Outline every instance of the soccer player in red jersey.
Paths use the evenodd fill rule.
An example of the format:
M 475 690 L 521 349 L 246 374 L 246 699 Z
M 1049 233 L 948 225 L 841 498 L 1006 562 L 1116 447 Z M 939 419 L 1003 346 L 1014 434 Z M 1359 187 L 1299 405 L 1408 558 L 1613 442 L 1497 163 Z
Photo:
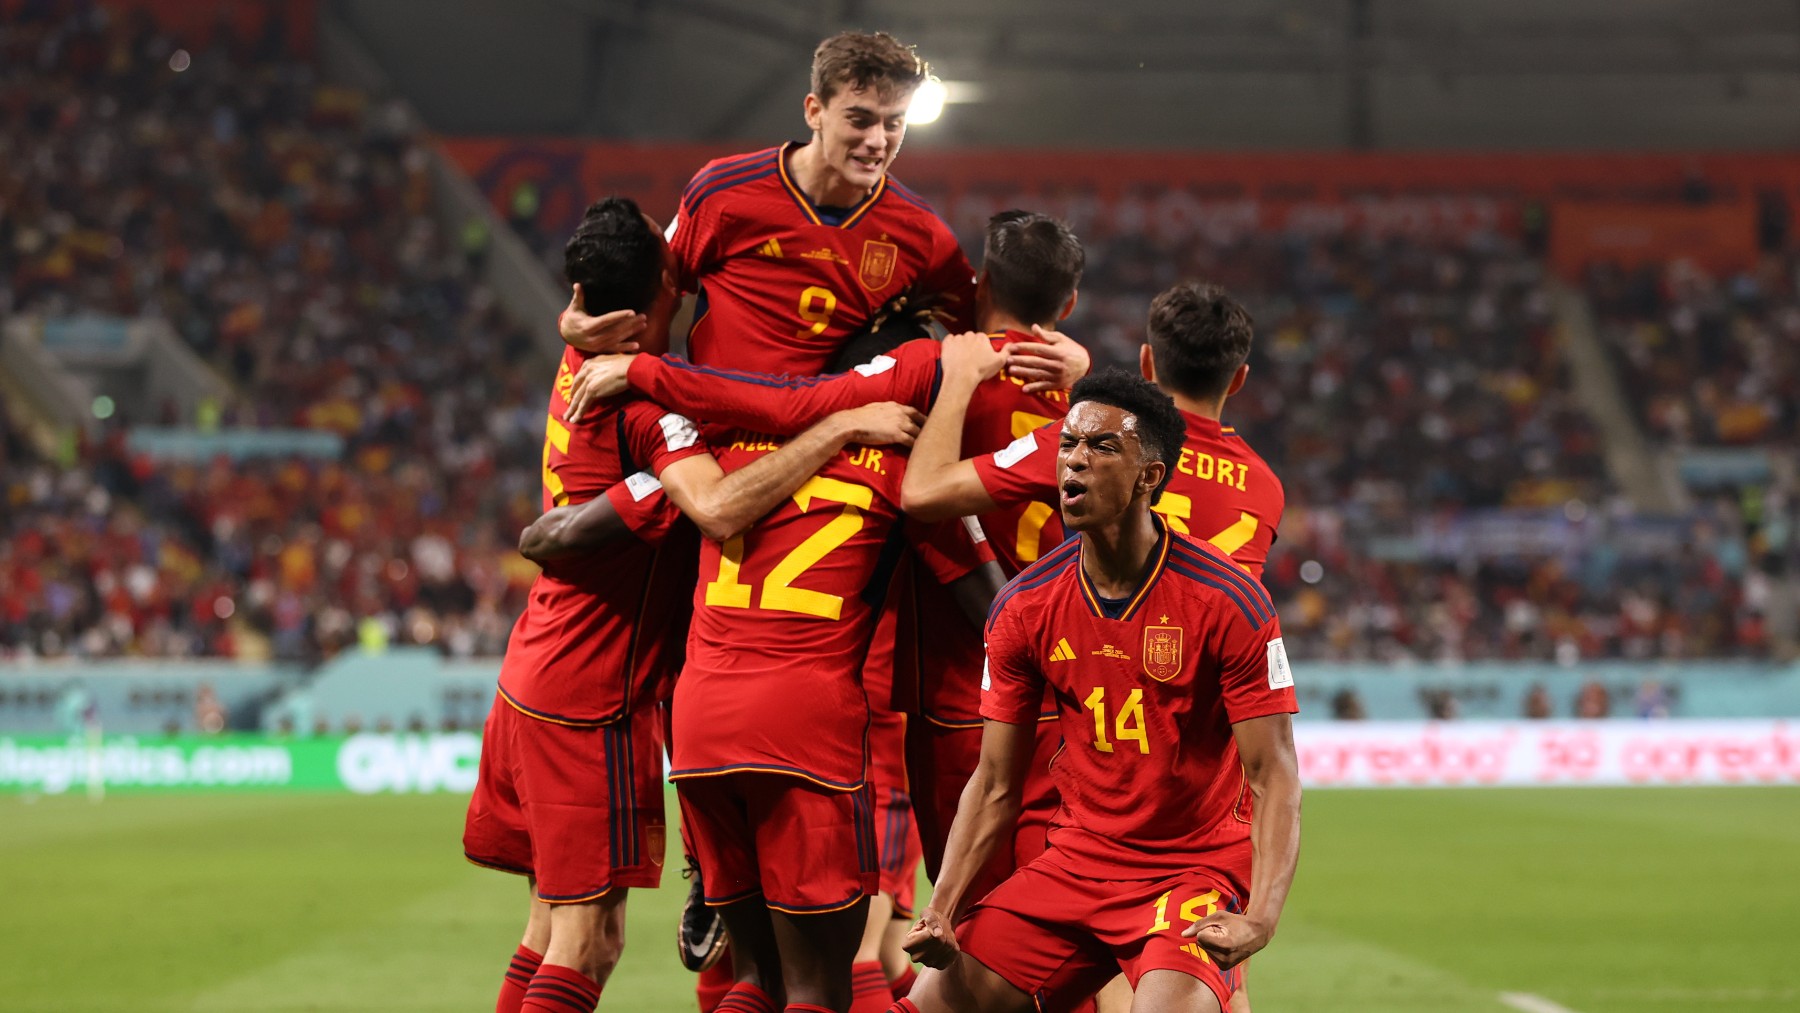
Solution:
M 982 757 L 959 810 L 938 889 L 906 944 L 931 969 L 894 1009 L 903 1012 L 1068 1010 L 1122 969 L 1136 991 L 1134 1010 L 1218 1012 L 1229 1002 L 1231 969 L 1268 943 L 1276 928 L 1297 863 L 1301 791 L 1290 726 L 1296 699 L 1277 617 L 1262 586 L 1212 546 L 1182 536 L 1150 509 L 1183 448 L 1184 422 L 1169 398 L 1144 381 L 1114 369 L 1076 384 L 1058 447 L 1060 510 L 1065 526 L 1079 535 L 1019 574 L 998 597 L 988 619 Z M 1053 768 L 1064 797 L 1044 854 L 970 908 L 967 888 L 1017 814 L 1039 706 L 1047 686 L 1053 692 L 1066 745 Z
M 687 355 L 700 365 L 804 376 L 821 373 L 848 337 L 868 327 L 902 298 L 912 313 L 925 306 L 952 330 L 966 330 L 974 319 L 975 274 L 949 228 L 922 199 L 887 173 L 905 138 L 907 108 L 929 70 L 911 49 L 885 33 L 843 32 L 816 47 L 803 111 L 812 139 L 711 161 L 686 186 L 669 233 L 682 289 L 697 293 Z M 1047 343 L 1023 344 L 1009 352 L 1009 373 L 1040 390 L 1063 387 L 1088 371 L 1086 350 L 1053 334 Z M 643 325 L 642 321 L 595 319 L 572 306 L 558 321 L 564 341 L 590 351 L 618 351 Z
M 670 547 L 633 541 L 602 557 L 547 563 L 511 636 L 486 728 L 480 770 L 465 825 L 464 852 L 474 863 L 530 876 L 533 895 L 525 936 L 506 974 L 497 1010 L 592 1008 L 621 949 L 627 888 L 658 885 L 662 859 L 661 727 L 656 713 L 678 664 L 695 557 Z M 580 425 L 565 425 L 566 395 L 581 353 L 567 350 L 550 399 L 542 489 L 546 508 L 608 496 L 629 513 L 651 488 L 662 488 L 705 528 L 722 537 L 738 532 L 794 488 L 849 439 L 874 436 L 838 417 L 798 439 L 788 451 L 726 477 L 708 454 L 691 422 L 637 397 L 614 399 L 596 407 Z M 624 305 L 664 322 L 678 301 L 674 289 L 661 286 L 665 241 L 629 200 L 611 199 L 590 207 L 565 254 L 568 273 L 587 282 L 587 297 L 595 310 Z M 897 405 L 869 414 L 899 421 Z
M 571 397 L 577 408 L 589 396 L 615 393 L 628 383 L 662 404 L 760 431 L 798 427 L 846 407 L 885 398 L 928 411 L 946 375 L 962 376 L 965 371 L 939 360 L 954 344 L 919 338 L 847 373 L 815 380 L 721 371 L 667 357 L 595 358 L 578 377 Z M 978 753 L 980 721 L 976 688 L 981 652 L 978 639 L 937 632 L 957 628 L 946 619 L 947 597 L 922 587 L 917 595 L 916 628 L 932 631 L 932 647 L 920 660 L 913 711 L 926 720 L 912 730 L 912 785 L 928 867 L 935 875 L 951 817 Z M 1072 312 L 1085 256 L 1078 241 L 1062 222 L 1020 210 L 997 213 L 989 223 L 976 298 L 979 323 L 989 333 L 978 341 L 997 355 L 1018 344 L 1039 342 L 1041 330 Z M 1029 393 L 1021 379 L 993 375 L 973 388 L 959 439 L 962 455 L 995 452 L 1067 412 L 1066 389 Z M 983 512 L 979 520 L 1009 577 L 1063 539 L 1052 489 L 1033 498 Z M 1032 796 L 1019 832 L 1018 856 L 1025 860 L 1038 854 L 1055 799 L 1046 779 Z M 1043 758 L 1046 764 L 1059 739 L 1047 725 Z M 1000 875 L 1013 867 L 1008 859 L 998 863 Z
M 1227 399 L 1241 390 L 1248 376 L 1252 328 L 1250 315 L 1218 285 L 1185 283 L 1161 293 L 1152 303 L 1139 365 L 1144 376 L 1173 397 L 1186 425 L 1184 446 L 1172 469 L 1169 485 L 1153 506 L 1177 532 L 1204 538 L 1259 578 L 1286 504 L 1282 484 L 1269 467 L 1221 417 Z M 1055 451 L 1060 427 L 1043 426 L 991 455 L 960 460 L 956 448 L 971 391 L 981 375 L 993 369 L 991 362 L 971 377 L 947 377 L 913 454 L 905 491 L 908 508 L 923 517 L 958 516 L 1042 499 L 1056 490 Z

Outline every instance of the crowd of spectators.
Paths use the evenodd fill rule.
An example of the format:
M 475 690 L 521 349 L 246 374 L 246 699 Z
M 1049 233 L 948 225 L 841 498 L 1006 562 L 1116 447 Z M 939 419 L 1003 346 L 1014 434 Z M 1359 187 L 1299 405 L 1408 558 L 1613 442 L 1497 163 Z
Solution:
M 9 428 L 0 460 L 0 655 L 235 655 L 317 660 L 355 644 L 428 643 L 456 655 L 497 655 L 535 570 L 511 551 L 517 532 L 537 511 L 545 368 L 478 279 L 478 250 L 434 220 L 427 153 L 399 109 L 323 83 L 311 63 L 287 56 L 277 22 L 255 40 L 221 35 L 190 53 L 142 14 L 76 13 L 0 24 L 0 313 L 159 315 L 239 390 L 222 423 L 326 429 L 345 438 L 344 457 L 150 464 L 124 451 L 122 418 L 70 465 L 42 460 Z M 1267 573 L 1297 658 L 1394 661 L 1763 656 L 1770 553 L 1790 555 L 1794 499 L 1775 497 L 1762 524 L 1739 503 L 1705 504 L 1665 552 L 1633 555 L 1590 533 L 1573 553 L 1446 553 L 1420 549 L 1419 532 L 1500 507 L 1592 527 L 1629 521 L 1605 479 L 1598 432 L 1574 395 L 1556 340 L 1542 259 L 1513 240 L 1481 230 L 1434 236 L 1166 227 L 1124 204 L 1076 222 L 1090 258 L 1078 312 L 1066 325 L 1103 361 L 1133 363 L 1150 296 L 1186 277 L 1219 281 L 1246 303 L 1258 322 L 1250 382 L 1226 414 L 1283 479 L 1290 507 Z M 1675 443 L 1788 442 L 1800 432 L 1800 262 L 1790 256 L 1721 282 L 1688 270 L 1595 273 L 1588 287 L 1648 433 Z M 514 226 L 532 233 L 536 203 L 513 201 Z
M 1777 445 L 1793 448 L 1800 439 L 1800 252 L 1768 252 L 1754 268 L 1718 278 L 1686 260 L 1629 270 L 1602 264 L 1590 270 L 1584 282 L 1604 337 L 1647 435 L 1677 447 Z
M 537 511 L 541 413 L 550 373 L 526 336 L 506 324 L 464 249 L 443 235 L 433 215 L 426 151 L 398 109 L 321 82 L 312 64 L 286 56 L 276 18 L 261 38 L 235 39 L 223 25 L 207 47 L 186 51 L 144 15 L 81 7 L 74 13 L 17 17 L 0 31 L 0 314 L 160 316 L 238 390 L 221 424 L 329 429 L 346 440 L 342 461 L 290 459 L 149 464 L 126 455 L 119 432 L 136 420 L 117 416 L 112 433 L 67 469 L 7 456 L 8 515 L 0 651 L 46 654 L 271 654 L 314 660 L 352 643 L 429 643 L 457 654 L 498 654 L 535 570 L 510 551 L 519 529 Z

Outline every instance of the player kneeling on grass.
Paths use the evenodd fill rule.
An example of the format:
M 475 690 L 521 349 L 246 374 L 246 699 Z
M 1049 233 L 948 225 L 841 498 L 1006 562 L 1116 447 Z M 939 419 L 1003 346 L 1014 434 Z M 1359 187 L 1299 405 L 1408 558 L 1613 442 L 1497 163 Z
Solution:
M 956 814 L 937 891 L 905 944 L 929 969 L 894 1010 L 905 1012 L 1070 1010 L 1122 970 L 1136 991 L 1133 1010 L 1216 1013 L 1227 1006 L 1233 967 L 1269 943 L 1297 866 L 1301 793 L 1289 717 L 1297 708 L 1277 617 L 1263 588 L 1214 548 L 1173 531 L 1149 509 L 1181 451 L 1184 422 L 1169 398 L 1143 379 L 1113 369 L 1075 385 L 1058 447 L 1060 510 L 1066 528 L 1079 534 L 1022 572 L 998 597 L 988 618 L 982 753 Z M 1015 822 L 1045 686 L 1056 700 L 1065 747 L 1053 768 L 1063 799 L 1044 854 L 970 907 L 967 887 Z

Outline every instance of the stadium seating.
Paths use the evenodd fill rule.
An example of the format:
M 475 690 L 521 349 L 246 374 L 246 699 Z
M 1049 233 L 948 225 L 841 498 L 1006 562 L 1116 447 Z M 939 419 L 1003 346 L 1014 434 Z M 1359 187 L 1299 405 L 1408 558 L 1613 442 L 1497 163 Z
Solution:
M 542 397 L 550 374 L 469 270 L 482 251 L 453 244 L 433 217 L 422 147 L 391 108 L 322 82 L 310 63 L 283 55 L 279 37 L 181 52 L 146 16 L 81 9 L 8 26 L 0 68 L 0 150 L 35 151 L 35 157 L 0 159 L 0 308 L 52 319 L 73 314 L 160 315 L 240 392 L 218 423 L 326 429 L 345 438 L 344 460 L 334 464 L 280 458 L 249 464 L 147 465 L 109 438 L 66 471 L 7 457 L 6 485 L 27 512 L 8 516 L 8 554 L 47 554 L 58 562 L 9 594 L 29 598 L 0 621 L 0 653 L 326 656 L 361 637 L 437 644 L 453 654 L 498 654 L 534 570 L 510 550 L 523 520 L 536 513 Z M 179 421 L 113 418 L 114 437 L 131 424 Z

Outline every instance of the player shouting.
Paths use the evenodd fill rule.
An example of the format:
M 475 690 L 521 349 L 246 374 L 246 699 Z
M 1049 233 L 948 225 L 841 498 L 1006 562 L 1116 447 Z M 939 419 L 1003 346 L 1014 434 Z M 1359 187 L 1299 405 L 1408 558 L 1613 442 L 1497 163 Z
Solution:
M 1066 527 L 1079 534 L 1024 571 L 1001 594 L 988 618 L 982 756 L 958 811 L 938 889 L 906 944 L 931 970 L 894 1009 L 903 1012 L 1068 1010 L 1122 970 L 1136 991 L 1134 1010 L 1217 1012 L 1230 1000 L 1230 970 L 1272 938 L 1291 883 L 1299 847 L 1300 788 L 1290 726 L 1296 698 L 1277 619 L 1261 586 L 1211 546 L 1176 533 L 1149 508 L 1180 456 L 1184 423 L 1170 399 L 1147 382 L 1114 369 L 1076 384 L 1058 442 L 1059 508 Z M 1016 818 L 1037 715 L 1046 686 L 1054 693 L 1066 746 L 1053 768 L 1063 799 L 1044 854 L 970 908 L 967 887 Z

